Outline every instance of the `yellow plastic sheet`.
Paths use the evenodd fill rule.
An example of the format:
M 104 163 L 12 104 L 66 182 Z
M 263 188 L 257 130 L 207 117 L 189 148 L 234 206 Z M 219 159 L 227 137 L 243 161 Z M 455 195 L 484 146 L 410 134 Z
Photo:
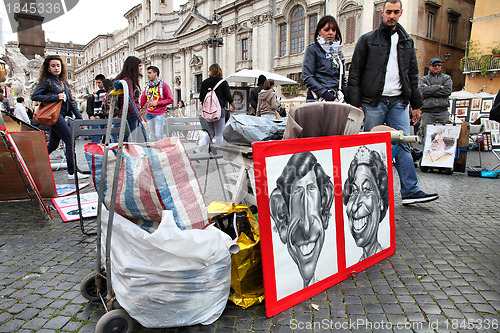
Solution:
M 264 294 L 260 240 L 259 228 L 257 219 L 251 212 L 248 206 L 244 205 L 237 205 L 233 203 L 221 202 L 214 201 L 207 207 L 210 218 L 222 214 L 246 212 L 251 231 L 251 235 L 240 233 L 237 240 L 240 249 L 239 253 L 231 255 L 231 289 L 229 299 L 237 305 L 245 309 L 252 305 L 260 303 L 264 300 Z

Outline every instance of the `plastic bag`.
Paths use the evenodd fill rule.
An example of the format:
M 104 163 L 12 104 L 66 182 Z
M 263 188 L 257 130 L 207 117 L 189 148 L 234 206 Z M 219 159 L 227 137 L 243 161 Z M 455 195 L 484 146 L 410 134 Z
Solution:
M 171 211 L 163 211 L 162 220 L 158 228 L 150 234 L 118 214 L 114 213 L 111 247 L 111 273 L 112 285 L 119 303 L 128 313 L 144 327 L 154 328 L 188 326 L 199 324 L 208 325 L 217 320 L 225 309 L 229 294 L 231 277 L 230 272 L 231 258 L 225 242 L 231 239 L 215 227 L 209 226 L 203 230 L 180 230 L 175 222 Z M 105 244 L 108 219 L 108 212 L 103 206 L 102 217 L 102 244 Z M 105 258 L 105 246 L 102 246 L 102 258 Z
M 275 120 L 264 117 L 258 117 L 246 115 L 233 115 L 225 125 L 223 133 L 224 138 L 227 142 L 240 145 L 251 145 L 252 142 L 274 140 L 281 140 L 286 127 L 286 118 L 279 120 Z
M 218 215 L 220 218 L 214 217 L 212 220 L 218 219 L 217 223 L 224 229 L 227 229 L 230 234 L 235 232 L 230 230 L 230 223 L 233 221 L 239 234 L 236 242 L 239 246 L 240 250 L 238 253 L 231 256 L 231 289 L 229 299 L 235 304 L 245 309 L 252 305 L 261 303 L 264 299 L 264 294 L 260 240 L 259 228 L 257 220 L 246 205 L 237 205 L 233 203 L 221 202 L 212 202 L 207 208 L 210 216 Z M 246 214 L 246 219 L 240 218 Z

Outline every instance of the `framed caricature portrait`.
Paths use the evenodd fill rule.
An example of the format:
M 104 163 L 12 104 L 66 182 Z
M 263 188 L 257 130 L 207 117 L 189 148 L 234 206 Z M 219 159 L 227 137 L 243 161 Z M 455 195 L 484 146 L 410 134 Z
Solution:
M 464 107 L 457 107 L 456 110 L 456 115 L 460 117 L 466 117 L 468 114 L 468 108 Z
M 234 87 L 230 87 L 231 94 L 235 103 L 236 107 L 235 112 L 238 113 L 242 113 L 246 114 L 246 110 L 247 111 L 249 106 L 248 95 L 248 88 L 244 88 L 240 87 L 236 88 Z
M 472 123 L 476 121 L 480 116 L 480 111 L 471 111 L 470 113 L 469 122 Z
M 435 167 L 452 168 L 454 163 L 457 142 L 460 135 L 461 128 L 460 126 L 446 125 L 427 125 L 427 130 L 424 145 L 424 150 L 421 165 L 424 166 Z
M 394 202 L 392 180 L 392 168 L 390 133 L 371 133 L 359 135 L 310 138 L 252 143 L 260 230 L 267 317 L 272 316 L 305 300 L 339 282 L 387 257 L 395 252 Z M 366 207 L 370 206 L 370 212 L 365 208 L 358 208 L 360 202 L 366 203 Z

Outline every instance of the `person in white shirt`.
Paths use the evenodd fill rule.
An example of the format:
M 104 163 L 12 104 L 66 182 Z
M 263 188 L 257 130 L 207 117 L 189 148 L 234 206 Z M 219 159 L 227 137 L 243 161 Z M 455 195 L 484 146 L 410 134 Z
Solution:
M 16 100 L 17 102 L 14 109 L 14 116 L 26 123 L 30 124 L 30 120 L 26 111 L 25 101 L 23 97 L 18 97 Z

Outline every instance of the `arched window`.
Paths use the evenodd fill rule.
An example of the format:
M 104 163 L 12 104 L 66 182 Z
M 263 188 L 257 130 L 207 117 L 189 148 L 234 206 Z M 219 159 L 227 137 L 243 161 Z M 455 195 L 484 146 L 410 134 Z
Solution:
M 346 4 L 340 11 L 340 27 L 342 32 L 344 44 L 353 44 L 356 42 L 359 32 L 358 26 L 361 14 L 361 6 L 357 2 L 351 1 Z
M 305 46 L 305 12 L 303 6 L 296 6 L 292 11 L 290 23 L 291 29 L 291 45 L 290 54 L 295 54 L 299 53 L 303 51 Z

